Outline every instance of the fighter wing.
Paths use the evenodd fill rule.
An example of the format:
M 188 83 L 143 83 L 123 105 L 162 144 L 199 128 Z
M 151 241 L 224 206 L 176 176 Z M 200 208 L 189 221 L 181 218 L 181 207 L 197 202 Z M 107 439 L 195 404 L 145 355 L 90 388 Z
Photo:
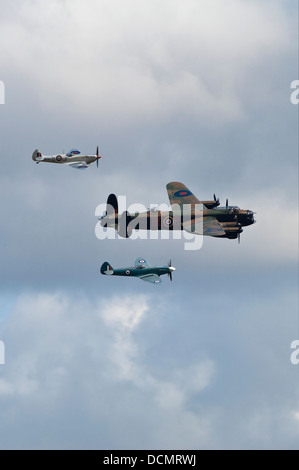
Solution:
M 67 165 L 73 168 L 80 169 L 87 169 L 88 167 L 88 166 L 85 162 L 81 161 L 76 161 L 78 162 L 69 162 L 71 163 L 66 162 Z
M 145 281 L 157 284 L 162 282 L 159 275 L 155 274 L 146 274 L 148 275 L 140 276 L 139 277 L 139 278 Z
M 151 266 L 150 265 L 145 259 L 140 257 L 135 260 L 134 267 L 138 269 L 143 268 Z
M 225 235 L 226 232 L 223 229 L 222 225 L 213 217 L 198 217 L 194 220 L 188 220 L 183 222 L 183 228 L 188 232 L 200 235 L 214 236 L 218 236 Z
M 170 182 L 166 186 L 170 203 L 172 207 L 172 205 L 180 205 L 188 204 L 193 205 L 198 204 L 202 204 L 187 187 L 183 184 L 179 182 Z M 202 209 L 206 209 L 207 208 L 203 205 Z

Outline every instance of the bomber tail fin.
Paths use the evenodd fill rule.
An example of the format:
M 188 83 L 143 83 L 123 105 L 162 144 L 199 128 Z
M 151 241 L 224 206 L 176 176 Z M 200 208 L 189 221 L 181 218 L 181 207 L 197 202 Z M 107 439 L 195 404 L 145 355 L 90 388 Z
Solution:
M 102 265 L 100 270 L 102 274 L 106 275 L 110 275 L 113 274 L 113 269 L 111 265 L 107 262 L 104 262 Z
M 109 215 L 113 213 L 118 214 L 118 202 L 117 197 L 115 194 L 111 194 L 108 196 L 107 203 L 107 210 L 106 208 L 107 215 Z

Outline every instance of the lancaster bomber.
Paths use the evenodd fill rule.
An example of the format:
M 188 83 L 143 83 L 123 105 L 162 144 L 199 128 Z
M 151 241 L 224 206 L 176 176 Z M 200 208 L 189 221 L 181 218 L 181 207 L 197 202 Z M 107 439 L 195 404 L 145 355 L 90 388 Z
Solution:
M 107 275 L 112 275 L 128 277 L 136 277 L 142 280 L 156 284 L 160 283 L 162 282 L 160 278 L 161 275 L 167 274 L 172 282 L 172 273 L 175 269 L 171 264 L 171 260 L 167 266 L 162 266 L 160 267 L 152 266 L 143 258 L 137 258 L 133 267 L 127 267 L 115 269 L 112 267 L 110 263 L 106 262 L 103 263 L 100 270 L 102 274 Z
M 125 211 L 121 214 L 118 213 L 118 202 L 117 198 L 114 194 L 110 194 L 107 200 L 107 207 L 105 212 L 99 219 L 102 227 L 112 227 L 116 229 L 121 237 L 127 238 L 131 236 L 133 229 L 140 230 L 184 230 L 193 234 L 203 235 L 220 238 L 237 239 L 240 243 L 240 235 L 243 231 L 243 227 L 251 225 L 255 223 L 254 212 L 250 210 L 243 210 L 236 206 L 230 206 L 227 199 L 225 206 L 220 207 L 220 203 L 214 194 L 214 200 L 200 201 L 183 183 L 177 182 L 169 182 L 166 187 L 171 207 L 171 211 L 157 211 L 149 210 L 145 212 L 137 213 L 129 213 Z
M 99 148 L 97 147 L 95 155 L 82 155 L 79 150 L 75 149 L 70 150 L 67 154 L 59 154 L 47 156 L 42 155 L 38 149 L 35 150 L 32 155 L 32 159 L 37 163 L 44 162 L 60 164 L 65 164 L 73 168 L 80 169 L 87 169 L 90 164 L 96 161 L 98 168 L 98 162 L 101 157 L 99 154 Z

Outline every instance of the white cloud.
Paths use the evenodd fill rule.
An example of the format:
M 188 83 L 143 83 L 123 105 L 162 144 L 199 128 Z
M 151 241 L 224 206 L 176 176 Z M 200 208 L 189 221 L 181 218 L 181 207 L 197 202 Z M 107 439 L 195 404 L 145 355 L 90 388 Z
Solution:
M 149 313 L 149 306 L 148 299 L 143 296 L 137 296 L 133 299 L 126 298 L 122 299 L 114 299 L 108 306 L 104 308 L 101 315 L 104 320 L 114 331 L 114 340 L 110 346 L 109 356 L 113 363 L 117 366 L 119 378 L 131 381 L 141 389 L 145 388 L 152 391 L 151 392 L 155 398 L 157 404 L 163 408 L 179 408 L 183 410 L 186 400 L 194 393 L 198 393 L 208 387 L 214 372 L 214 365 L 212 361 L 205 360 L 197 364 L 192 364 L 183 369 L 177 369 L 169 373 L 169 377 L 157 379 L 152 373 L 148 372 L 141 358 L 135 338 L 135 332 L 147 313 Z
M 82 407 L 102 421 L 107 400 L 111 404 L 110 417 L 113 416 L 113 390 L 115 386 L 125 397 L 127 386 L 145 408 L 162 420 L 165 413 L 172 420 L 171 415 L 175 414 L 177 420 L 194 424 L 195 428 L 188 431 L 189 435 L 194 435 L 201 426 L 196 416 L 188 409 L 187 402 L 193 395 L 199 393 L 209 385 L 213 372 L 213 363 L 209 361 L 198 362 L 190 365 L 185 370 L 177 368 L 171 371 L 162 378 L 157 373 L 160 365 L 156 364 L 153 370 L 140 348 L 142 340 L 146 338 L 145 331 L 140 330 L 141 325 L 153 307 L 146 297 L 139 295 L 134 299 L 117 297 L 109 299 L 109 307 L 103 304 L 102 299 L 93 304 L 86 299 L 72 299 L 63 293 L 54 294 L 24 295 L 19 298 L 12 315 L 5 324 L 6 363 L 1 370 L 0 395 L 13 414 L 16 407 L 20 407 L 21 416 L 25 414 L 28 406 L 34 406 L 32 413 L 36 427 L 33 434 L 37 433 L 42 424 L 38 416 L 48 420 L 54 414 L 64 415 L 65 400 L 64 395 L 68 395 L 72 389 L 72 402 L 74 403 L 80 398 Z M 131 410 L 121 409 L 121 422 Z M 141 426 L 147 426 L 148 417 L 144 414 L 140 419 L 145 420 Z M 2 422 L 6 415 L 5 410 L 0 408 Z M 108 434 L 112 431 L 109 423 L 105 421 Z M 166 433 L 169 425 L 167 421 L 162 425 Z M 81 378 L 74 390 L 77 373 Z M 99 403 L 98 390 L 102 390 L 102 399 Z M 156 303 L 155 310 L 159 312 L 160 306 Z M 171 436 L 166 442 L 171 446 Z M 15 441 L 16 448 L 21 444 Z
M 192 397 L 193 394 L 199 393 L 209 386 L 215 373 L 215 366 L 212 360 L 203 360 L 197 364 L 193 364 L 183 369 L 178 369 L 171 375 L 172 381 L 156 381 L 152 378 L 148 378 L 148 382 L 152 382 L 156 393 L 156 401 L 162 408 L 169 409 L 174 409 L 174 408 L 183 410 L 187 400 Z
M 264 262 L 275 264 L 278 262 L 294 262 L 298 257 L 298 207 L 295 200 L 290 204 L 287 194 L 283 194 L 279 191 L 274 195 L 268 191 L 257 191 L 252 197 L 250 201 L 248 197 L 247 203 L 256 213 L 256 224 L 248 228 L 244 227 L 244 232 L 242 238 L 248 237 L 247 244 L 248 245 L 247 254 L 256 263 Z
M 99 117 L 102 124 L 124 122 L 153 119 L 166 120 L 174 115 L 189 116 L 204 123 L 207 118 L 217 121 L 242 119 L 245 113 L 244 104 L 249 94 L 251 100 L 262 99 L 250 85 L 252 71 L 285 50 L 291 44 L 287 21 L 283 11 L 277 6 L 270 9 L 266 5 L 230 0 L 224 3 L 220 0 L 212 2 L 191 0 L 187 2 L 175 1 L 165 2 L 163 8 L 159 2 L 148 1 L 140 3 L 135 0 L 124 3 L 120 1 L 111 2 L 90 0 L 86 2 L 67 0 L 63 2 L 27 2 L 21 6 L 16 17 L 3 19 L 1 24 L 2 60 L 9 71 L 11 67 L 31 83 L 44 106 L 55 114 L 58 104 L 63 102 L 68 109 L 91 113 Z M 257 88 L 267 89 L 267 85 L 262 81 Z
M 113 362 L 117 365 L 120 379 L 130 379 L 135 376 L 136 360 L 138 361 L 138 349 L 132 338 L 133 331 L 135 331 L 149 309 L 146 298 L 137 295 L 134 299 L 126 298 L 117 298 L 108 303 L 103 309 L 101 316 L 106 324 L 114 331 L 114 340 L 109 355 Z
M 169 303 L 138 294 L 134 297 L 103 295 L 92 301 L 81 296 L 74 298 L 61 292 L 54 294 L 28 294 L 20 296 L 10 316 L 3 322 L 0 335 L 6 345 L 6 363 L 0 368 L 0 415 L 5 433 L 0 435 L 3 448 L 193 448 L 272 448 L 278 445 L 283 448 L 295 440 L 297 414 L 280 405 L 289 375 L 282 357 L 280 344 L 273 352 L 265 342 L 265 330 L 269 331 L 268 317 L 259 322 L 260 334 L 255 333 L 260 311 L 254 312 L 244 324 L 244 312 L 238 313 L 238 324 L 233 332 L 234 317 L 224 309 L 220 315 L 227 315 L 229 334 L 219 324 L 219 334 L 225 334 L 224 338 L 217 336 L 215 327 L 209 321 L 209 327 L 200 321 L 190 323 L 189 303 L 183 302 L 186 321 L 179 324 L 176 311 L 167 307 Z M 197 331 L 199 347 L 182 359 L 181 354 L 187 346 L 190 328 Z M 204 352 L 203 334 L 209 336 L 214 350 L 212 359 Z M 226 346 L 235 355 L 242 354 L 233 364 L 219 357 L 226 354 Z M 80 433 L 76 432 L 71 425 L 75 414 L 80 420 Z M 28 415 L 32 424 L 30 436 L 24 436 Z M 123 434 L 122 429 L 129 419 L 132 424 L 131 431 Z M 277 305 L 273 323 L 279 320 L 281 307 Z M 277 382 L 277 373 L 284 378 L 281 390 Z M 289 396 L 289 408 L 295 409 L 293 397 Z M 274 386 L 276 391 L 272 398 L 267 394 Z M 98 440 L 99 429 L 107 436 Z M 250 349 L 253 337 L 255 352 L 254 356 Z M 174 325 L 180 330 L 173 339 Z M 60 432 L 66 427 L 61 423 L 70 423 L 66 431 Z M 274 361 L 277 372 L 272 375 Z M 268 384 L 263 367 L 267 368 Z M 176 338 L 183 342 L 178 347 Z M 170 341 L 170 350 L 164 343 Z M 217 321 L 212 314 L 210 321 Z
M 121 299 L 116 299 L 112 302 L 107 304 L 103 309 L 102 316 L 106 324 L 107 324 L 113 327 L 117 330 L 121 330 L 124 334 L 128 334 L 137 328 L 139 324 L 148 310 L 148 306 L 146 302 L 146 298 L 137 295 L 134 299 L 127 298 Z

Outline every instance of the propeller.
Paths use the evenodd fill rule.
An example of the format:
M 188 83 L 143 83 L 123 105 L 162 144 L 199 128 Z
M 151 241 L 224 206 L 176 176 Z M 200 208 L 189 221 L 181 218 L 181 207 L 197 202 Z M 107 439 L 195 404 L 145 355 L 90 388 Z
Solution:
M 219 203 L 219 198 L 216 198 L 215 192 L 213 196 L 214 198 L 214 200 L 217 205 L 218 206 L 220 202 Z
M 171 259 L 168 264 L 169 270 L 168 275 L 170 279 L 171 282 L 172 280 L 172 271 L 176 270 L 174 269 L 176 268 L 171 265 Z
M 96 153 L 97 163 L 97 168 L 98 166 L 98 162 L 101 157 L 99 154 L 99 148 L 97 145 Z
M 107 216 L 107 211 L 104 211 L 102 215 L 99 217 L 98 216 L 98 220 L 101 220 Z
M 228 199 L 226 199 L 226 208 L 228 208 Z
M 240 244 L 240 231 L 237 236 L 238 240 L 238 244 Z

